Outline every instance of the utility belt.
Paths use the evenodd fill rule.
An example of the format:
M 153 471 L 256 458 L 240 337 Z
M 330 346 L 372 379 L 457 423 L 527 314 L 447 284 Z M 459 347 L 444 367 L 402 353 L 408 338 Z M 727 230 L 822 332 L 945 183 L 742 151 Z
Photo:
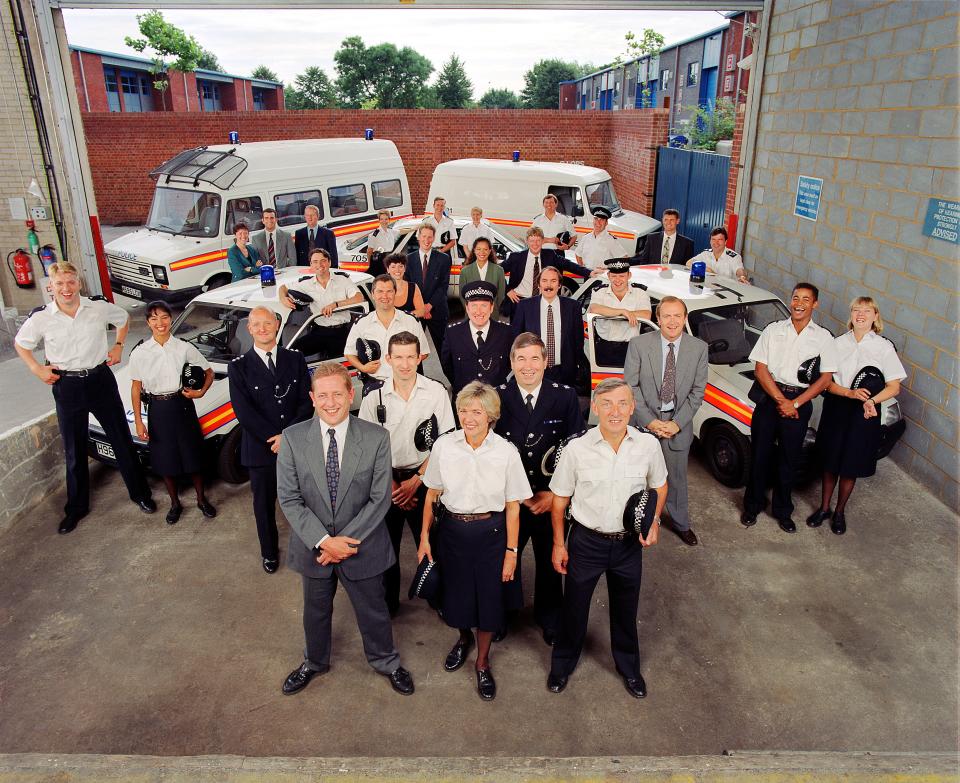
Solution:
M 806 391 L 806 387 L 795 386 L 781 383 L 779 382 L 775 382 L 777 387 L 779 388 L 788 399 L 793 399 L 799 396 Z
M 87 377 L 91 375 L 102 368 L 107 367 L 106 362 L 105 362 L 91 368 L 78 370 L 65 370 L 59 369 L 53 371 L 61 377 Z
M 575 519 L 571 518 L 574 523 L 582 530 L 591 536 L 607 540 L 623 541 L 629 538 L 636 538 L 636 533 L 630 533 L 624 530 L 610 533 L 599 531 L 584 525 Z
M 171 392 L 162 394 L 146 393 L 147 401 L 150 402 L 168 400 L 183 396 L 181 395 L 182 389 Z M 143 398 L 143 391 L 141 394 L 141 398 Z
M 392 468 L 392 475 L 394 480 L 398 482 L 402 482 L 407 480 L 419 472 L 419 471 L 422 464 L 412 468 Z
M 461 522 L 471 522 L 489 519 L 497 512 L 487 512 L 467 514 L 456 513 L 448 510 L 445 506 L 439 503 L 440 513 L 444 519 L 452 519 Z

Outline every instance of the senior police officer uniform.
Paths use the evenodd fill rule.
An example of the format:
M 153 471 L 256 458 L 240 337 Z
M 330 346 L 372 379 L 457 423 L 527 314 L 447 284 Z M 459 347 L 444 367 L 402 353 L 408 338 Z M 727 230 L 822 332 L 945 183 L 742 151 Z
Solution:
M 441 351 L 441 365 L 444 373 L 450 381 L 454 398 L 464 386 L 473 381 L 480 381 L 496 387 L 505 381 L 510 372 L 509 354 L 513 340 L 511 327 L 491 318 L 484 327 L 479 329 L 467 318 L 462 321 L 449 326 Z M 483 281 L 475 281 L 463 290 L 464 302 L 479 300 L 494 302 L 497 290 L 494 284 Z
M 718 260 L 712 250 L 708 248 L 687 261 L 686 266 L 690 267 L 697 262 L 704 262 L 708 273 L 732 279 L 737 279 L 737 271 L 743 268 L 743 260 L 740 254 L 726 247 Z
M 114 375 L 105 361 L 108 351 L 106 332 L 108 324 L 120 328 L 128 322 L 128 314 L 120 307 L 97 297 L 79 297 L 79 306 L 73 318 L 61 311 L 55 301 L 34 309 L 16 335 L 16 344 L 30 351 L 37 349 L 42 342 L 47 361 L 59 369 L 60 378 L 52 388 L 65 455 L 67 499 L 59 532 L 68 534 L 89 511 L 90 493 L 87 449 L 89 413 L 95 416 L 112 448 L 130 498 L 146 513 L 153 513 L 157 508 L 138 459 Z

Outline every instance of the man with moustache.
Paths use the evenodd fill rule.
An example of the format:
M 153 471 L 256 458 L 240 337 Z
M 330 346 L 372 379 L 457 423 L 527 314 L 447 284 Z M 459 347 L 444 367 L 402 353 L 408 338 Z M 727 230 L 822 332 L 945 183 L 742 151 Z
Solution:
M 451 385 L 453 397 L 471 381 L 482 381 L 492 386 L 497 386 L 505 381 L 510 369 L 508 357 L 512 340 L 511 328 L 507 325 L 491 319 L 497 290 L 496 285 L 481 280 L 468 284 L 461 293 L 466 304 L 467 319 L 449 327 L 441 354 L 441 366 Z
M 550 248 L 544 247 L 544 231 L 535 225 L 526 231 L 527 250 L 514 252 L 508 255 L 503 263 L 503 267 L 507 282 L 506 289 L 507 297 L 501 305 L 501 314 L 509 318 L 520 301 L 540 294 L 540 278 L 543 268 L 551 266 L 582 278 L 588 278 L 591 274 L 589 269 L 567 260 L 562 253 Z

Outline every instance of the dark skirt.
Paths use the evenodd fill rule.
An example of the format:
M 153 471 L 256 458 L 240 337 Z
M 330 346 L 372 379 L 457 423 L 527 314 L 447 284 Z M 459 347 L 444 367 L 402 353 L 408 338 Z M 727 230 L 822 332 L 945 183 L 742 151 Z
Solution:
M 203 439 L 193 400 L 179 395 L 170 399 L 152 401 L 149 406 L 148 418 L 149 449 L 151 466 L 154 472 L 162 476 L 173 476 L 202 472 Z
M 817 433 L 816 446 L 822 470 L 842 477 L 859 478 L 874 476 L 881 437 L 881 416 L 864 419 L 862 402 L 827 393 L 825 397 Z
M 443 588 L 442 611 L 444 621 L 453 628 L 475 628 L 479 630 L 496 632 L 504 625 L 504 609 L 502 571 L 507 542 L 505 514 L 500 512 L 492 515 L 489 519 L 465 522 L 445 517 L 437 540 L 437 559 L 440 567 Z

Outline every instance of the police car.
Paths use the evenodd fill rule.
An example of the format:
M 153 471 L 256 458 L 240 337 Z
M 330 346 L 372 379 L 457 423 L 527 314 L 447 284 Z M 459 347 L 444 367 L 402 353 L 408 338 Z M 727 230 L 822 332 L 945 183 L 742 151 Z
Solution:
M 192 300 L 173 325 L 173 335 L 194 344 L 214 369 L 214 382 L 203 397 L 194 401 L 211 465 L 215 465 L 220 478 L 230 483 L 241 483 L 247 480 L 247 473 L 240 463 L 240 429 L 230 401 L 227 367 L 230 361 L 248 351 L 253 343 L 246 325 L 249 313 L 254 307 L 265 306 L 279 315 L 281 324 L 277 340 L 282 346 L 293 349 L 310 335 L 316 317 L 308 310 L 292 311 L 279 303 L 277 293 L 281 285 L 291 286 L 311 273 L 305 266 L 280 270 L 276 276 L 277 286 L 262 287 L 257 277 L 208 291 Z M 123 367 L 115 374 L 135 445 L 144 464 L 149 466 L 149 444 L 137 437 L 131 403 L 131 383 L 127 367 Z M 89 426 L 89 453 L 96 459 L 116 466 L 115 454 L 98 421 L 91 414 Z M 374 308 L 369 291 L 370 276 L 363 273 L 336 271 L 349 276 L 364 296 L 363 302 L 344 308 L 354 321 Z M 356 390 L 354 409 L 359 408 L 361 386 L 356 372 L 340 352 L 340 356 L 306 355 L 305 359 L 311 372 L 321 361 L 336 360 L 348 367 Z
M 669 294 L 682 299 L 688 308 L 687 332 L 707 343 L 709 367 L 704 401 L 693 420 L 694 434 L 700 442 L 708 468 L 717 480 L 730 487 L 741 487 L 747 478 L 750 458 L 750 427 L 754 405 L 747 395 L 754 378 L 754 364 L 747 358 L 764 328 L 772 322 L 789 318 L 788 308 L 772 292 L 730 279 L 709 275 L 703 285 L 691 283 L 689 270 L 679 265 L 650 265 L 631 268 L 631 284 L 646 291 L 655 310 L 658 301 Z M 607 283 L 605 276 L 588 279 L 574 295 L 581 302 L 585 332 L 585 349 L 589 362 L 591 387 L 608 377 L 621 377 L 628 343 L 605 341 L 597 332 L 597 324 L 606 317 L 588 313 L 591 297 Z M 880 457 L 886 456 L 903 431 L 901 411 L 895 398 L 881 404 L 883 435 Z M 804 442 L 804 458 L 800 472 L 810 472 L 811 458 L 822 402 L 817 397 Z M 655 323 L 641 319 L 636 334 L 657 330 Z

